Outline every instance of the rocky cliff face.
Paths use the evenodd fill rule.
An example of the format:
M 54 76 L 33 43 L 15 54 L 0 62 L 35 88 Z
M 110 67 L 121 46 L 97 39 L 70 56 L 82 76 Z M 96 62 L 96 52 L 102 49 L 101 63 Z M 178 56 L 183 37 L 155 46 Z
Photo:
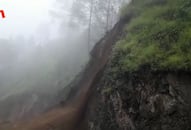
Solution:
M 132 15 L 131 20 L 126 22 L 120 37 L 122 39 L 117 42 L 112 53 L 112 56 L 107 64 L 106 68 L 102 77 L 101 81 L 97 82 L 96 85 L 93 98 L 89 108 L 88 118 L 90 130 L 191 130 L 191 116 L 190 112 L 191 108 L 191 74 L 190 67 L 191 59 L 190 51 L 184 51 L 191 48 L 189 39 L 191 39 L 189 34 L 189 37 L 184 38 L 185 34 L 181 35 L 177 33 L 182 33 L 184 29 L 190 28 L 190 25 L 185 24 L 183 19 L 190 19 L 191 2 L 176 0 L 170 1 L 172 0 L 133 0 L 128 8 L 124 10 L 124 13 Z M 174 31 L 177 27 L 179 31 Z M 176 23 L 172 26 L 171 22 Z M 177 39 L 185 39 L 182 41 Z
M 97 83 L 97 89 L 93 100 L 89 110 L 89 126 L 91 130 L 145 130 L 191 130 L 191 117 L 190 113 L 191 105 L 191 72 L 155 72 L 150 70 L 149 67 L 143 67 L 137 71 L 132 73 L 125 73 L 121 72 L 117 73 L 114 69 L 116 65 L 112 59 L 106 70 L 102 79 L 98 85 Z

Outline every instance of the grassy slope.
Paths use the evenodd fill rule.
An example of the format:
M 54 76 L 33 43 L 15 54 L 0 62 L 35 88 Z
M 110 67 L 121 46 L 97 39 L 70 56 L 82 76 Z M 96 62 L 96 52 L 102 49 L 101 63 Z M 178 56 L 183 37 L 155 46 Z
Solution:
M 150 65 L 152 69 L 157 70 L 191 70 L 191 8 L 191 2 L 187 0 L 134 0 L 131 4 L 122 8 L 121 13 L 122 17 L 129 13 L 135 15 L 131 22 L 125 27 L 126 35 L 123 39 L 119 41 L 115 48 L 115 52 L 114 57 L 117 61 L 119 66 L 122 71 L 132 71 L 137 70 L 140 66 L 145 65 Z

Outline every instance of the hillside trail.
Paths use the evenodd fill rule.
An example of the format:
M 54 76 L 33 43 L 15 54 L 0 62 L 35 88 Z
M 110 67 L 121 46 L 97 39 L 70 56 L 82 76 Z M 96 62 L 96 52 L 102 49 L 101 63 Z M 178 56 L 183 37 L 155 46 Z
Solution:
M 123 31 L 123 29 L 126 24 L 130 19 L 130 17 L 126 17 L 126 19 L 121 19 L 108 34 L 97 43 L 91 52 L 91 59 L 89 63 L 86 67 L 83 74 L 80 79 L 77 85 L 79 89 L 73 98 L 69 100 L 66 104 L 66 105 L 55 108 L 45 113 L 34 118 L 29 121 L 24 122 L 20 122 L 14 123 L 11 127 L 5 126 L 5 129 L 2 128 L 1 130 L 84 130 L 86 129 L 85 122 L 85 117 L 87 109 L 88 104 L 90 100 L 91 96 L 93 92 L 92 91 L 96 84 L 99 80 L 108 61 L 111 54 L 113 45 L 117 42 L 122 35 Z

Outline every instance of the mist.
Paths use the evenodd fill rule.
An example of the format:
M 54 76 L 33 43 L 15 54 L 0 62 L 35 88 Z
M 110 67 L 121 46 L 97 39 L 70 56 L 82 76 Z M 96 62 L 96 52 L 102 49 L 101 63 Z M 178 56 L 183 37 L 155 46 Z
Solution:
M 6 19 L 1 19 L 0 22 L 0 105 L 0 117 L 9 120 L 15 120 L 31 114 L 31 110 L 35 114 L 44 110 L 56 104 L 55 98 L 59 92 L 63 90 L 83 69 L 88 62 L 91 49 L 99 39 L 105 35 L 115 24 L 118 20 L 118 14 L 120 5 L 113 4 L 112 7 L 113 14 L 106 20 L 107 13 L 105 7 L 95 6 L 92 14 L 89 13 L 89 2 L 81 0 L 83 4 L 77 1 L 67 0 L 9 0 L 0 0 L 0 8 L 4 9 L 6 14 Z M 103 11 L 99 13 L 99 18 L 95 13 L 99 9 Z M 89 14 L 92 18 L 92 23 L 89 24 Z M 19 111 L 24 108 L 24 112 Z M 106 21 L 110 21 L 109 23 L 104 22 Z

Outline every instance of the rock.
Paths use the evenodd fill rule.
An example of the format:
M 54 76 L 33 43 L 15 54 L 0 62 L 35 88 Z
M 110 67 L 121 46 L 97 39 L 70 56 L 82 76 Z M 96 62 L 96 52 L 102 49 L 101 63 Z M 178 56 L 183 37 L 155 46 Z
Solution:
M 107 96 L 104 94 L 99 94 L 99 92 L 96 92 L 96 100 L 100 101 L 92 104 L 94 105 L 90 104 L 93 109 L 89 110 L 90 116 L 88 117 L 94 125 L 90 130 L 104 130 L 108 129 L 113 130 L 172 130 L 191 130 L 191 117 L 190 113 L 191 105 L 190 98 L 191 88 L 191 73 L 186 76 L 186 80 L 183 80 L 185 75 L 183 71 L 181 75 L 174 72 L 165 72 L 167 73 L 159 72 L 152 72 L 151 69 L 148 76 L 148 72 L 144 73 L 145 72 L 141 70 L 136 73 L 137 77 L 132 74 L 125 75 L 128 78 L 118 78 L 117 81 L 124 84 L 118 84 L 114 86 L 108 80 L 106 75 L 100 82 L 106 84 L 111 87 L 117 87 L 118 89 L 107 94 Z M 174 76 L 169 81 L 169 75 Z M 93 110 L 99 107 L 99 111 L 95 111 Z M 104 97 L 104 100 L 100 100 L 100 99 Z M 98 86 L 101 91 L 102 88 Z M 103 116 L 97 116 L 101 114 Z M 106 116 L 108 118 L 102 118 Z M 107 73 L 103 74 L 107 75 Z

